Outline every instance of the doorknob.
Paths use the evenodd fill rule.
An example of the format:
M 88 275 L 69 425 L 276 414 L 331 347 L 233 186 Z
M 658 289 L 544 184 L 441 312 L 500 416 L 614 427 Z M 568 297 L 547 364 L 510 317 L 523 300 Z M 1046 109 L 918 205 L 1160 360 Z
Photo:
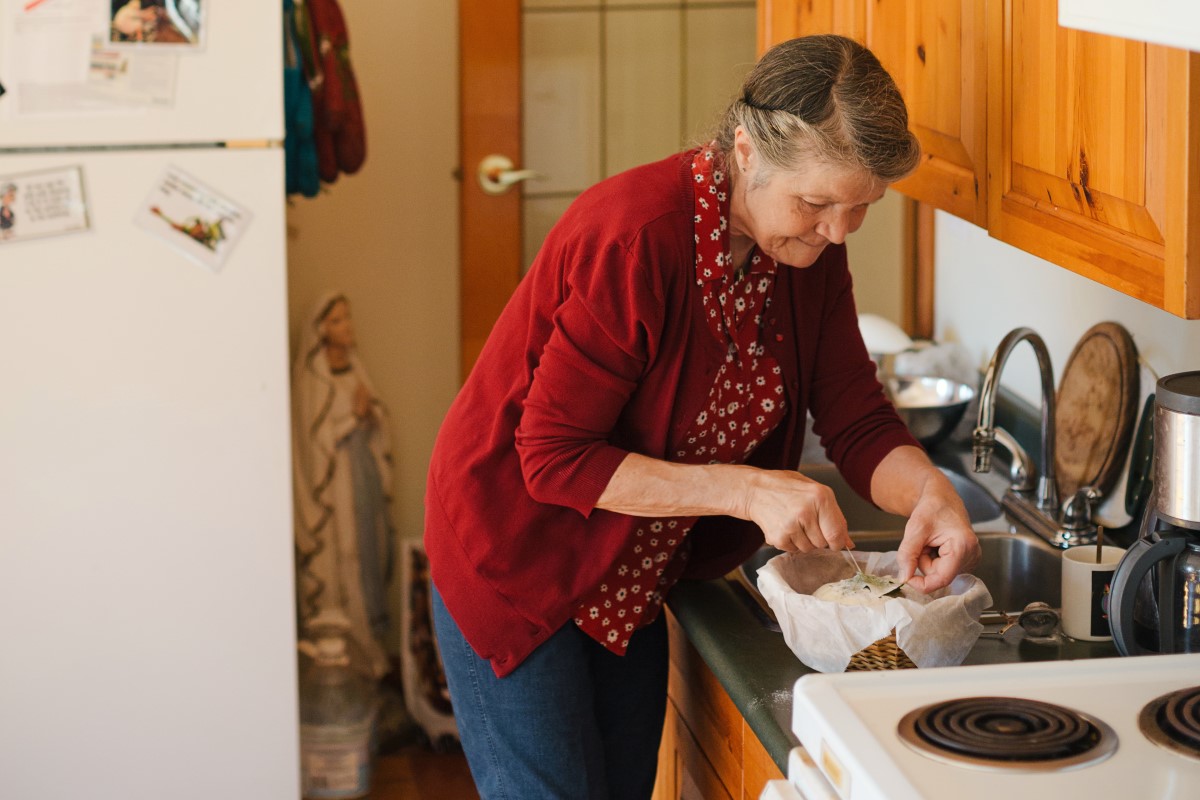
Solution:
M 494 195 L 499 195 L 505 193 L 513 186 L 519 182 L 532 179 L 537 181 L 547 177 L 533 170 L 515 170 L 511 159 L 499 154 L 493 154 L 485 157 L 480 163 L 477 174 L 479 183 L 484 192 Z

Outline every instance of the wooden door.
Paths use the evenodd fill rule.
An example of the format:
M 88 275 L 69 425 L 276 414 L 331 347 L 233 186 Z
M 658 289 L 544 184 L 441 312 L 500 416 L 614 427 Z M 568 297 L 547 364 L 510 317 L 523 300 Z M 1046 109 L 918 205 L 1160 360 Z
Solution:
M 988 229 L 995 237 L 1143 301 L 1188 318 L 1200 317 L 1200 158 L 1200 54 L 1058 27 L 1056 3 L 1009 0 L 995 4 L 994 17 L 989 20 L 989 94 L 999 100 L 988 125 L 991 180 Z
M 519 282 L 522 272 L 521 231 L 521 199 L 519 189 L 496 195 L 485 192 L 478 179 L 478 167 L 488 155 L 503 155 L 519 166 L 522 162 L 521 141 L 521 0 L 463 0 L 459 3 L 460 85 L 460 299 L 460 374 L 465 380 L 498 316 Z

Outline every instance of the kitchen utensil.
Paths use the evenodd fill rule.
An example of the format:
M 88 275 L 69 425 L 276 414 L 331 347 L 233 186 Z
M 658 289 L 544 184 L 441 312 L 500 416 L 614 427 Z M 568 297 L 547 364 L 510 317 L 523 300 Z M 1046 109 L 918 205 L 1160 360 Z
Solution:
M 1122 469 L 1134 426 L 1139 393 L 1139 373 L 1136 347 L 1130 333 L 1116 322 L 1101 322 L 1089 329 L 1075 346 L 1069 358 L 1058 387 L 1055 418 L 1057 488 L 1060 499 L 1072 498 L 1082 486 L 1093 486 L 1104 497 L 1108 496 Z
M 885 385 L 898 413 L 916 439 L 926 448 L 933 448 L 950 434 L 961 419 L 975 393 L 972 387 L 946 378 L 927 376 L 887 376 L 885 380 Z
M 853 556 L 848 547 L 843 547 L 843 553 L 845 557 L 855 569 L 857 574 L 860 575 L 864 574 L 862 569 L 857 560 Z
M 1160 518 L 1174 525 L 1195 531 L 1200 531 L 1200 419 L 1200 370 L 1166 376 L 1158 381 L 1155 418 L 1154 476 L 1156 505 Z
M 1154 418 L 1154 484 L 1138 538 L 1115 570 L 1110 607 L 1114 643 L 1123 655 L 1200 652 L 1200 475 L 1200 372 L 1187 372 L 1163 377 L 1157 383 Z
M 1096 560 L 1096 548 L 1086 545 L 1066 549 L 1062 556 L 1062 627 L 1064 633 L 1074 639 L 1086 641 L 1102 641 L 1112 638 L 1109 623 L 1108 602 L 1113 573 L 1125 552 L 1122 548 L 1107 546 L 1100 549 L 1100 561 Z
M 1102 525 L 1097 527 L 1097 539 L 1095 547 L 1095 563 L 1099 565 L 1102 561 L 1104 537 L 1104 529 Z
M 1059 614 L 1045 602 L 1036 601 L 1028 604 L 1018 616 L 1017 623 L 1028 635 L 1036 637 L 1047 637 L 1052 635 L 1060 620 Z

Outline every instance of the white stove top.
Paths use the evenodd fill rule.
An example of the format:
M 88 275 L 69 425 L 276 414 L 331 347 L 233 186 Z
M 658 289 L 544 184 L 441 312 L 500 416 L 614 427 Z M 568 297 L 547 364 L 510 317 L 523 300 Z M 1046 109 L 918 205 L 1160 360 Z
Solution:
M 1137 717 L 1146 703 L 1175 690 L 1200 686 L 1200 654 L 1192 654 L 815 675 L 800 677 L 794 692 L 793 731 L 844 800 L 913 800 L 1010 798 L 1063 800 L 1073 796 L 1171 799 L 1200 798 L 1200 759 L 1173 752 L 1148 740 L 1138 729 Z M 1117 750 L 1103 761 L 1055 771 L 1012 772 L 941 761 L 912 749 L 895 733 L 901 719 L 916 708 L 939 701 L 982 696 L 1025 698 L 1070 708 L 1107 724 L 1117 734 Z

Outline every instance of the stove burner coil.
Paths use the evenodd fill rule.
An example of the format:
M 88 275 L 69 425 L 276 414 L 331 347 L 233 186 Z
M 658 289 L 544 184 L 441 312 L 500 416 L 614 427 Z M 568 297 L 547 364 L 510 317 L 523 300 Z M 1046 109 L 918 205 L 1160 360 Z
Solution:
M 1155 699 L 1145 706 L 1139 716 L 1139 729 L 1154 743 L 1193 758 L 1200 759 L 1200 687 L 1191 687 L 1172 692 Z
M 900 722 L 899 734 L 906 743 L 921 752 L 947 762 L 1000 769 L 1033 770 L 1062 769 L 1102 760 L 1116 751 L 1116 734 L 1106 725 L 1071 709 L 1035 700 L 1006 697 L 974 697 L 947 701 L 923 707 L 907 714 Z

